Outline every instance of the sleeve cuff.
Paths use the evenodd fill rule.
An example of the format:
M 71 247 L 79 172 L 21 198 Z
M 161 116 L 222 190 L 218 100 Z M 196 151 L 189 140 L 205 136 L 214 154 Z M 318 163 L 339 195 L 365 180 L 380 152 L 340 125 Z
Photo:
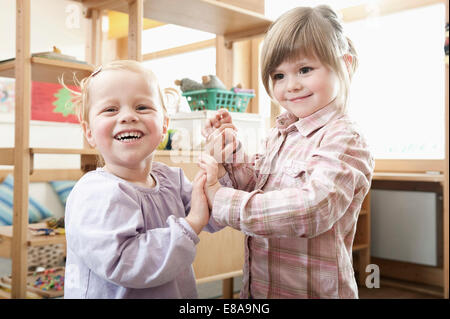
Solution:
M 174 224 L 180 227 L 184 235 L 191 239 L 195 245 L 197 245 L 200 239 L 199 238 L 195 232 L 191 227 L 188 222 L 186 222 L 184 218 L 176 218 L 176 217 L 172 215 L 167 218 L 167 222 L 170 227 L 173 223 Z
M 226 187 L 220 188 L 215 195 L 213 206 L 211 213 L 211 215 L 218 224 L 224 226 L 229 226 L 238 230 L 240 230 L 240 213 L 242 204 L 247 194 L 249 193 Z

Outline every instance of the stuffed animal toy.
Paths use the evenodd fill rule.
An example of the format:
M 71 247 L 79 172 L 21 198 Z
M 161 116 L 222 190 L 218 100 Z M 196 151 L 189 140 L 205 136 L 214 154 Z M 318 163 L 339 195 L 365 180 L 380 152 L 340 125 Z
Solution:
M 199 90 L 205 89 L 204 88 L 203 84 L 197 82 L 191 79 L 187 78 L 184 78 L 180 80 L 175 80 L 175 84 L 179 86 L 180 86 L 180 90 L 183 92 Z
M 206 75 L 202 77 L 202 81 L 204 88 L 214 88 L 218 89 L 227 90 L 227 88 L 226 87 L 218 77 L 214 75 Z

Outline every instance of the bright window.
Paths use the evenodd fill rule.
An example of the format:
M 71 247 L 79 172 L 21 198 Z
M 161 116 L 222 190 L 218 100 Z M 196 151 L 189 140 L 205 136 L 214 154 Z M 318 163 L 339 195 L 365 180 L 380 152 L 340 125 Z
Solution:
M 189 78 L 201 82 L 202 75 L 215 74 L 216 53 L 215 47 L 211 47 L 205 49 L 195 50 L 190 52 L 159 58 L 144 61 L 143 64 L 148 67 L 155 73 L 159 80 L 161 88 L 166 88 L 170 87 L 179 89 L 173 82 L 178 79 Z M 143 46 L 142 50 L 144 54 L 164 50 L 197 42 L 215 38 L 215 34 L 200 31 L 175 25 L 169 24 L 143 31 Z M 180 110 L 189 111 L 189 107 L 185 98 L 183 97 L 180 104 Z
M 445 83 L 444 54 L 444 27 L 445 9 L 444 5 L 433 5 L 379 17 L 373 16 L 361 21 L 346 24 L 347 33 L 354 42 L 359 55 L 360 65 L 353 81 L 349 113 L 357 122 L 368 139 L 376 158 L 397 159 L 444 159 L 444 131 L 445 127 L 444 116 Z
M 189 78 L 201 83 L 201 78 L 203 75 L 216 74 L 215 65 L 216 60 L 215 47 L 211 47 L 186 53 L 155 59 L 144 61 L 143 64 L 151 69 L 155 73 L 159 80 L 161 88 L 166 88 L 171 87 L 179 89 L 174 83 L 175 79 Z M 189 107 L 184 96 L 181 100 L 180 111 L 189 110 Z

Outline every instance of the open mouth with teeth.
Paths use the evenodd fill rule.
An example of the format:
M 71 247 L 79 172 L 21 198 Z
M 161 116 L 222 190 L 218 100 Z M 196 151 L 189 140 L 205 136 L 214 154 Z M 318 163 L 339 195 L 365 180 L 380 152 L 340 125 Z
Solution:
M 141 138 L 143 135 L 141 132 L 137 131 L 131 131 L 127 132 L 121 132 L 114 136 L 114 140 L 115 139 L 122 142 L 130 142 L 135 141 Z

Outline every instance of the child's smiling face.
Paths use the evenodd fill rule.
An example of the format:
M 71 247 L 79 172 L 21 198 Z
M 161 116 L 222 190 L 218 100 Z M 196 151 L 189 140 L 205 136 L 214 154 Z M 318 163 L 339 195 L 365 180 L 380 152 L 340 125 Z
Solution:
M 97 149 L 103 157 L 107 166 L 120 166 L 130 168 L 136 168 L 141 166 L 143 161 L 147 159 L 151 160 L 151 155 L 160 142 L 167 129 L 167 120 L 164 115 L 160 95 L 154 80 L 150 79 L 142 74 L 126 70 L 106 70 L 100 72 L 92 78 L 89 89 L 90 96 L 89 123 L 83 123 L 82 127 L 89 144 Z
M 339 90 L 339 82 L 337 74 L 324 65 L 317 59 L 313 57 L 302 57 L 296 59 L 286 60 L 279 65 L 271 74 L 274 98 L 278 101 L 283 108 L 300 118 L 306 117 L 326 106 L 336 98 Z

